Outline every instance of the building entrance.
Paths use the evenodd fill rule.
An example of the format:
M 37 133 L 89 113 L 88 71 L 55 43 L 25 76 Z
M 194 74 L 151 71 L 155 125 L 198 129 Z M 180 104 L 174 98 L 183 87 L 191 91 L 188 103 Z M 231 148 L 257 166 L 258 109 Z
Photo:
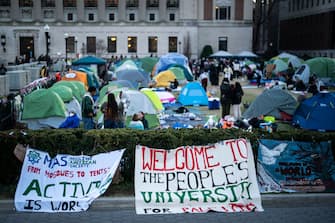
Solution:
M 23 58 L 23 62 L 29 62 L 31 58 L 35 58 L 34 45 L 34 37 L 20 37 L 20 56 L 24 57 Z

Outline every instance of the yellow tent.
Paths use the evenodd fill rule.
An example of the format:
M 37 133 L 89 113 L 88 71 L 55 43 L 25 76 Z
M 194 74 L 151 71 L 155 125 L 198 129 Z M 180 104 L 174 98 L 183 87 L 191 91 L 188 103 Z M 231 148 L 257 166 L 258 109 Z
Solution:
M 170 70 L 166 70 L 159 73 L 154 77 L 154 79 L 156 83 L 155 87 L 169 87 L 171 82 L 173 82 L 176 78 L 175 74 L 171 71 Z

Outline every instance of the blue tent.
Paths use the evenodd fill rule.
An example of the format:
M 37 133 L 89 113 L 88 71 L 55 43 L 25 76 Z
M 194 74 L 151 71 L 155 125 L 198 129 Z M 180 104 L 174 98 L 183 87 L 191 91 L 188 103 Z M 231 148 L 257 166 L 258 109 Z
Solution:
M 146 74 L 143 70 L 123 70 L 116 72 L 117 81 L 118 80 L 126 80 L 132 83 L 133 88 L 137 89 L 140 87 L 148 87 L 149 81 L 150 81 L 149 76 L 150 75 Z
M 179 96 L 177 101 L 181 103 L 181 104 L 185 106 L 192 105 L 197 105 L 208 106 L 208 98 L 206 93 L 203 88 L 199 82 L 189 82 L 182 88 Z
M 106 61 L 100 58 L 92 56 L 85 56 L 87 57 L 83 57 L 73 62 L 72 61 L 72 65 L 92 65 L 90 64 L 105 65 L 106 63 Z
M 293 119 L 293 123 L 299 126 L 304 129 L 316 130 L 323 131 L 335 131 L 335 93 L 319 93 L 314 96 L 303 101 L 296 110 Z
M 169 53 L 160 57 L 160 58 L 156 65 L 156 69 L 155 74 L 157 74 L 170 68 L 171 67 L 176 66 L 181 68 L 184 70 L 185 76 L 188 81 L 193 81 L 193 76 L 188 63 L 188 58 L 185 56 L 181 54 L 177 53 Z

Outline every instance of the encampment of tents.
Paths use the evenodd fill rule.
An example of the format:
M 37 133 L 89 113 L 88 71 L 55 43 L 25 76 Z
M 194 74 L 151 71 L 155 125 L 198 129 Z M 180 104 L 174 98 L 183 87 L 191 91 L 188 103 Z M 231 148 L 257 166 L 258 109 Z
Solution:
M 335 79 L 335 61 L 330 58 L 322 57 L 316 57 L 305 61 L 305 65 L 306 63 L 309 67 L 310 71 L 311 74 L 315 74 L 318 78 L 330 78 Z
M 246 119 L 252 119 L 250 118 L 260 117 L 261 115 L 268 116 L 272 116 L 280 120 L 289 120 L 294 113 L 298 104 L 297 100 L 286 90 L 274 88 L 264 90 L 262 94 L 258 95 L 243 114 L 242 117 Z
M 296 110 L 293 117 L 293 123 L 304 129 L 316 130 L 323 131 L 335 131 L 335 94 L 327 92 L 321 92 L 301 102 L 299 106 Z
M 177 101 L 181 103 L 182 105 L 187 106 L 189 105 L 194 106 L 200 105 L 201 106 L 207 106 L 208 104 L 208 97 L 206 93 L 203 88 L 199 82 L 189 82 L 182 88 Z
M 63 80 L 65 81 L 60 81 L 56 82 L 53 86 L 61 85 L 66 86 L 72 89 L 72 92 L 75 98 L 80 102 L 82 101 L 82 98 L 86 92 L 86 91 L 85 87 L 83 83 L 79 81 L 69 81 Z
M 106 61 L 100 58 L 93 56 L 86 56 L 72 62 L 72 65 L 92 65 L 90 64 L 105 65 L 106 63 Z

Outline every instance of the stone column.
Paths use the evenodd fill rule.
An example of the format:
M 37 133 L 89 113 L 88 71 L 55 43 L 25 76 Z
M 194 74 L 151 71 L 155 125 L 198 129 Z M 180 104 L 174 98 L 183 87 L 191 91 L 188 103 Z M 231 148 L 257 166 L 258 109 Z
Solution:
M 121 0 L 123 1 L 119 1 L 118 8 L 118 15 L 119 21 L 125 21 L 126 19 L 126 0 Z
M 33 8 L 32 15 L 33 21 L 39 21 L 43 20 L 41 12 L 41 1 L 39 0 L 35 1 L 37 0 L 33 1 Z
M 64 21 L 64 16 L 63 5 L 63 1 L 55 1 L 56 7 L 56 19 L 57 21 L 62 22 Z
M 105 0 L 98 0 L 98 18 L 100 22 L 105 22 L 106 20 L 106 14 L 105 7 L 106 9 L 105 4 Z
M 146 21 L 146 0 L 139 0 L 139 6 L 138 10 L 139 14 L 138 14 L 139 16 L 138 21 Z
M 167 20 L 167 16 L 168 16 L 166 12 L 167 6 L 166 7 L 167 3 L 166 0 L 160 0 L 159 3 L 159 18 L 161 22 L 163 22 Z
M 17 21 L 20 16 L 18 15 L 20 15 L 19 8 L 19 1 L 17 0 L 11 0 L 10 12 L 12 20 L 15 21 Z
M 84 0 L 77 0 L 77 18 L 78 22 L 82 22 L 85 21 L 84 8 Z

